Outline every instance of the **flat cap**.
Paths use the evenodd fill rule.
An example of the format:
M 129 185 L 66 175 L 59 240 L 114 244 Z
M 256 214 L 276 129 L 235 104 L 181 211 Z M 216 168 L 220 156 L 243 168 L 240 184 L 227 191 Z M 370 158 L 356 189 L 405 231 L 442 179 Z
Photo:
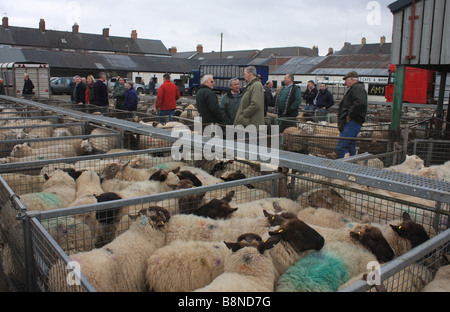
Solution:
M 343 80 L 346 80 L 348 78 L 359 78 L 359 76 L 357 72 L 353 71 L 350 72 L 344 76 Z

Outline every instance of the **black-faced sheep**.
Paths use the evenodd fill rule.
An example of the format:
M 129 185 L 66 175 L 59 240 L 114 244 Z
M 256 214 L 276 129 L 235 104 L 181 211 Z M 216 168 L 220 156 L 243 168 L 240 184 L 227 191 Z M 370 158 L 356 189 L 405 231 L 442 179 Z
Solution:
M 130 228 L 115 239 L 110 243 L 101 248 L 81 253 L 71 255 L 70 259 L 79 263 L 81 272 L 98 291 L 113 292 L 133 292 L 146 290 L 145 272 L 146 268 L 145 261 L 152 255 L 154 251 L 165 245 L 165 225 L 169 222 L 170 216 L 166 209 L 159 207 L 153 207 L 140 211 L 136 216 L 132 216 L 134 220 Z M 60 262 L 53 267 L 49 273 L 49 286 L 52 291 L 60 291 L 61 280 L 66 280 L 67 272 L 64 265 Z M 71 286 L 78 289 L 81 286 Z
M 272 262 L 272 258 L 265 252 L 271 249 L 281 241 L 281 237 L 277 236 L 271 237 L 264 241 L 257 235 L 251 235 L 252 239 L 240 239 L 236 242 L 225 242 L 226 246 L 233 251 L 225 257 L 224 272 L 213 280 L 210 284 L 195 291 L 199 292 L 273 292 L 276 278 L 275 270 Z M 250 235 L 244 234 L 245 238 Z

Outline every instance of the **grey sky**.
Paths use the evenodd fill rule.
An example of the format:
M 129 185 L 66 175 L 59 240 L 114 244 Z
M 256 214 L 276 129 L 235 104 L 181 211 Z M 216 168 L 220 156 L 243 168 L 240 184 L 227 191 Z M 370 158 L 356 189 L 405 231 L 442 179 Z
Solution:
M 197 44 L 202 44 L 205 52 L 220 50 L 220 34 L 223 33 L 223 51 L 257 49 L 272 47 L 300 46 L 305 47 L 318 46 L 320 55 L 325 55 L 329 47 L 340 51 L 345 41 L 355 44 L 360 43 L 362 37 L 366 37 L 368 43 L 378 43 L 381 36 L 386 36 L 388 42 L 391 42 L 393 16 L 387 6 L 392 0 L 369 1 L 363 0 L 319 1 L 291 0 L 267 1 L 245 0 L 183 1 L 179 0 L 163 1 L 88 1 L 84 0 L 74 1 L 49 0 L 45 1 L 17 0 L 1 2 L 0 9 L 2 16 L 8 16 L 10 25 L 37 28 L 41 18 L 45 19 L 47 29 L 70 31 L 75 21 L 80 25 L 80 32 L 101 34 L 103 28 L 109 27 L 111 36 L 130 36 L 131 30 L 136 29 L 139 38 L 160 39 L 168 49 L 175 45 L 179 52 L 196 50 Z

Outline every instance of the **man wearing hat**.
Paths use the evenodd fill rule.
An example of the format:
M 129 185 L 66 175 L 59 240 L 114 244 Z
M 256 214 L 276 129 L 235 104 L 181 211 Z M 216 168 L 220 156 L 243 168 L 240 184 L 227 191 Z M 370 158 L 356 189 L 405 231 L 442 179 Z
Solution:
M 343 99 L 339 106 L 338 115 L 338 125 L 341 138 L 356 138 L 357 137 L 366 118 L 368 102 L 368 96 L 363 83 L 359 81 L 359 75 L 354 71 L 350 71 L 343 79 L 345 80 L 345 84 L 348 90 L 345 94 Z M 356 155 L 356 140 L 350 139 L 340 139 L 337 144 L 336 148 L 337 158 L 344 158 L 347 153 L 351 156 Z

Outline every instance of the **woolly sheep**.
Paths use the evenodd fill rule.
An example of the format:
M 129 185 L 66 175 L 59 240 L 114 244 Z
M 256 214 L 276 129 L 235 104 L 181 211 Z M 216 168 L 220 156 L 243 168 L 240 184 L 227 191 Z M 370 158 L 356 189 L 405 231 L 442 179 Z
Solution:
M 45 156 L 46 154 L 55 153 L 61 154 L 65 157 L 72 157 L 77 156 L 76 150 L 72 145 L 64 144 L 54 145 L 46 147 L 34 149 L 27 143 L 25 143 L 14 146 L 10 156 L 20 158 L 31 156 Z
M 65 156 L 59 153 L 50 153 L 42 155 L 37 155 L 25 157 L 20 157 L 20 158 L 8 156 L 3 158 L 0 158 L 0 164 L 10 163 L 29 162 L 42 160 L 53 159 L 58 159 L 65 158 Z
M 345 283 L 352 277 L 366 271 L 367 264 L 372 261 L 377 261 L 374 255 L 360 246 L 347 242 L 334 242 L 332 243 L 326 243 L 321 250 L 308 255 L 302 258 L 294 265 L 287 269 L 285 273 L 277 280 L 276 291 L 281 292 L 326 292 L 337 291 L 339 287 Z
M 236 203 L 233 200 L 230 204 L 238 208 L 238 210 L 231 215 L 231 218 L 235 218 L 248 217 L 248 218 L 257 217 L 263 215 L 264 210 L 271 212 L 279 212 L 281 211 L 298 213 L 303 207 L 298 203 L 290 199 L 286 198 L 267 197 L 259 200 L 255 200 L 250 202 Z
M 104 136 L 102 137 L 93 137 L 89 139 L 89 141 L 95 151 L 99 153 L 105 153 L 110 150 L 116 148 L 117 148 L 118 142 L 117 137 L 113 136 L 106 137 Z M 95 128 L 90 134 L 91 136 L 100 135 L 105 135 L 115 133 L 110 130 L 102 128 Z
M 186 241 L 176 240 L 157 250 L 146 262 L 146 274 L 147 284 L 150 291 L 159 292 L 186 292 L 195 290 L 208 284 L 216 277 L 223 273 L 225 256 L 231 252 L 223 242 L 203 241 Z
M 446 265 L 439 268 L 434 278 L 423 290 L 423 292 L 450 292 L 450 265 Z
M 302 209 L 298 212 L 297 217 L 301 220 L 308 224 L 331 228 L 341 228 L 347 226 L 348 223 L 356 222 L 356 219 L 348 217 L 341 213 L 324 208 L 318 208 L 310 207 Z
M 281 241 L 281 237 L 275 236 L 264 241 L 259 237 L 251 241 L 242 240 L 235 243 L 225 242 L 228 248 L 232 249 L 232 253 L 228 254 L 225 259 L 224 272 L 213 280 L 210 284 L 202 288 L 196 290 L 196 292 L 273 292 L 276 276 L 273 264 L 272 259 L 265 251 L 272 249 L 277 244 Z
M 111 179 L 115 179 L 131 181 L 142 181 L 149 180 L 154 171 L 147 169 L 136 169 L 129 166 L 129 161 L 125 163 L 112 163 L 104 168 L 100 176 L 101 180 Z
M 146 268 L 146 260 L 159 248 L 165 246 L 165 226 L 170 218 L 168 212 L 160 207 L 153 207 L 139 212 L 137 216 L 133 217 L 135 220 L 127 231 L 116 238 L 110 243 L 98 249 L 71 255 L 70 259 L 79 263 L 81 272 L 87 279 L 98 291 L 107 292 L 133 292 L 146 290 L 145 272 Z M 64 264 L 60 262 L 50 269 L 49 276 L 49 287 L 51 291 L 56 291 L 60 290 L 61 280 L 66 279 L 67 271 Z M 74 290 L 79 290 L 80 286 L 76 286 L 68 287 Z

